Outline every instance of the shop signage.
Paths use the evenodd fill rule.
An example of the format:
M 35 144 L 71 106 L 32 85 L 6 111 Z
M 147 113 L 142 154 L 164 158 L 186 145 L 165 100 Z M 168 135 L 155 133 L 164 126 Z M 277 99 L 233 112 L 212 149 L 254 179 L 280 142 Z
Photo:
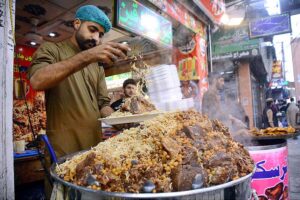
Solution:
M 202 23 L 193 16 L 185 7 L 174 0 L 147 0 L 152 3 L 159 8 L 165 12 L 171 17 L 178 21 L 185 26 L 191 30 L 196 33 L 203 32 L 204 30 L 204 24 Z
M 283 78 L 282 67 L 282 62 L 280 61 L 274 61 L 272 67 L 272 77 L 273 81 L 275 79 L 279 79 Z
M 138 2 L 134 0 L 117 0 L 117 23 L 116 25 L 129 31 L 143 36 L 168 47 L 172 47 L 172 23 L 163 17 Z
M 231 58 L 238 58 L 261 55 L 260 54 L 260 39 L 250 39 L 248 33 L 248 29 L 246 25 L 236 28 L 225 29 L 225 28 L 219 30 L 215 33 L 212 36 L 212 50 L 213 60 Z
M 222 17 L 225 13 L 225 4 L 224 0 L 193 0 L 194 3 L 199 6 L 202 11 L 214 22 L 218 24 L 222 23 L 221 22 L 221 19 Z
M 262 18 L 255 20 L 249 22 L 249 26 L 250 38 L 255 38 L 273 35 L 276 35 L 286 33 L 290 33 L 291 31 L 290 15 L 287 13 L 285 14 L 277 15 L 264 18 Z
M 33 135 L 31 131 L 31 126 L 29 122 L 29 116 L 30 114 L 32 127 L 36 133 L 40 132 L 41 128 L 45 128 L 45 123 L 46 119 L 44 97 L 44 92 L 38 92 L 33 90 L 27 77 L 27 70 L 31 63 L 33 55 L 36 49 L 26 46 L 21 45 L 17 45 L 15 49 L 14 66 L 13 94 L 13 128 L 14 140 L 21 140 L 30 141 L 33 139 Z
M 184 81 L 188 80 L 197 82 L 199 93 L 197 97 L 200 104 L 202 99 L 203 95 L 208 88 L 207 74 L 207 58 L 206 47 L 207 49 L 206 39 L 200 33 L 195 35 L 189 43 L 184 47 L 179 48 L 174 51 L 174 61 L 178 67 L 178 72 L 180 80 Z
M 288 178 L 287 155 L 287 146 L 275 149 L 252 151 L 250 150 L 249 152 L 256 165 L 256 170 L 252 178 L 251 184 L 252 188 L 256 190 L 258 196 L 262 199 L 288 199 Z
M 254 48 L 254 49 L 242 51 L 237 51 L 237 52 L 221 54 L 219 55 L 215 55 L 213 56 L 213 60 L 230 59 L 235 59 L 248 57 L 255 56 L 259 55 L 259 50 L 258 48 Z

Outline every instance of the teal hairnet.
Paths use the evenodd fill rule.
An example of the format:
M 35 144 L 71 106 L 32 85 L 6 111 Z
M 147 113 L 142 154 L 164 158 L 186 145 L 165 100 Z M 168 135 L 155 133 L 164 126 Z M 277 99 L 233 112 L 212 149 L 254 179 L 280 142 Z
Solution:
M 76 12 L 75 18 L 86 21 L 91 21 L 97 23 L 103 27 L 105 31 L 105 33 L 109 31 L 110 30 L 112 26 L 110 21 L 107 16 L 102 10 L 97 7 L 93 5 L 87 5 L 80 7 Z

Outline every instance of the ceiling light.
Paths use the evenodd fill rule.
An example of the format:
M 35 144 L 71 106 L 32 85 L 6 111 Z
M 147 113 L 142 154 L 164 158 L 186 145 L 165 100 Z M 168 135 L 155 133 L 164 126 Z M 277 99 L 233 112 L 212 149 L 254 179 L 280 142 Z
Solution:
M 35 46 L 37 45 L 37 43 L 33 41 L 32 42 L 31 40 L 30 45 Z
M 57 34 L 53 32 L 51 32 L 47 35 L 50 37 L 56 37 Z
M 225 25 L 232 26 L 236 26 L 241 24 L 245 17 L 246 9 L 244 4 L 241 5 L 231 6 L 227 8 L 226 7 L 226 12 L 221 18 L 221 23 Z

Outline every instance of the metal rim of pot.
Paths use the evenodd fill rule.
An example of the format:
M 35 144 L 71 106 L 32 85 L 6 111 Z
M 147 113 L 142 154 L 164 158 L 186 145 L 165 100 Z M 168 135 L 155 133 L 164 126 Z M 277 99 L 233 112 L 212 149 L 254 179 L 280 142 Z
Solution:
M 255 151 L 264 150 L 268 150 L 275 149 L 287 146 L 287 142 L 286 141 L 278 144 L 265 145 L 255 146 L 246 146 L 245 148 L 249 151 Z

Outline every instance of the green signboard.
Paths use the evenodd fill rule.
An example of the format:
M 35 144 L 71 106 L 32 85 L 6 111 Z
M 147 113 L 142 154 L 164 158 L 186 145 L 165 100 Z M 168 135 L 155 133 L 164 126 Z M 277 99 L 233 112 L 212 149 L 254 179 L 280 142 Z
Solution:
M 255 56 L 259 55 L 260 48 L 260 39 L 250 39 L 249 36 L 248 31 L 248 27 L 246 26 L 240 26 L 242 27 L 237 27 L 228 29 L 224 28 L 220 29 L 215 33 L 212 36 L 212 52 L 213 58 L 214 60 L 228 58 L 239 58 L 244 57 Z
M 172 47 L 172 23 L 163 17 L 138 2 L 134 0 L 117 0 L 117 26 L 118 26 L 134 33 L 141 35 L 150 39 L 154 41 L 169 47 Z

